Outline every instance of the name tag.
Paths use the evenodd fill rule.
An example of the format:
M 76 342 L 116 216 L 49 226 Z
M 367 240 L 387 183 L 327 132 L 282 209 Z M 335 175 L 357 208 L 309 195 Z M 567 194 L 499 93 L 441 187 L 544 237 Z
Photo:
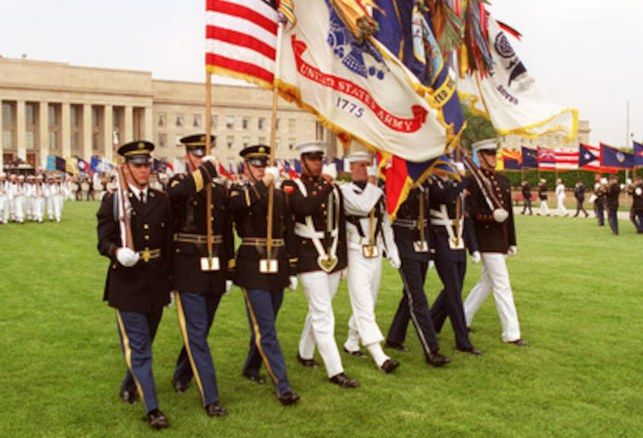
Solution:
M 203 257 L 200 259 L 201 269 L 204 272 L 208 272 L 219 271 L 220 269 L 220 262 L 218 257 Z
M 259 272 L 263 274 L 274 274 L 278 273 L 278 260 L 270 259 L 271 260 L 265 259 L 261 259 L 259 262 Z

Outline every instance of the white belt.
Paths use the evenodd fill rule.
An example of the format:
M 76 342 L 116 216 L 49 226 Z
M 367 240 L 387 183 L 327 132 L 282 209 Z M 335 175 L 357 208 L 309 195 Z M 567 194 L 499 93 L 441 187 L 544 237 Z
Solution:
M 438 219 L 432 218 L 431 220 L 431 224 L 434 225 L 441 226 L 445 226 L 445 227 L 457 225 L 461 227 L 463 226 L 463 219 L 458 220 L 456 219 Z
M 324 232 L 315 230 L 308 227 L 307 225 L 296 222 L 294 231 L 296 235 L 303 238 L 312 239 L 322 239 L 326 236 Z M 332 238 L 338 236 L 338 230 L 336 229 L 330 233 Z

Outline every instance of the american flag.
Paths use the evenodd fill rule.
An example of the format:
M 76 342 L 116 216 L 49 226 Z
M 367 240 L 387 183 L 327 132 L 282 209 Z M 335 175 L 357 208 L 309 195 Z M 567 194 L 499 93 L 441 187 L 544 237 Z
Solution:
M 539 170 L 552 170 L 552 171 L 556 170 L 556 156 L 554 150 L 538 147 L 537 151 L 538 167 Z
M 206 68 L 211 73 L 245 80 L 270 89 L 274 80 L 274 73 L 277 47 L 278 23 L 279 16 L 277 10 L 278 2 L 266 0 L 206 0 Z
M 579 166 L 579 150 L 559 148 L 554 151 L 555 159 L 556 170 L 577 170 Z

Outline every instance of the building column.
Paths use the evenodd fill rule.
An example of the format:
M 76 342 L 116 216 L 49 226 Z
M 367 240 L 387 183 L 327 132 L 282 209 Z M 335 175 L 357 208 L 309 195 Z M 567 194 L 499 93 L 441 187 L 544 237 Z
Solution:
M 4 156 L 4 146 L 3 141 L 4 137 L 3 124 L 3 111 L 2 100 L 0 100 L 0 173 L 3 172 L 4 160 L 3 162 Z
M 83 120 L 82 124 L 83 130 L 83 159 L 89 163 L 91 161 L 92 151 L 92 135 L 93 131 L 92 118 L 92 104 L 83 104 Z
M 153 111 L 152 107 L 144 107 L 144 119 L 143 123 L 144 135 L 144 139 L 151 142 L 155 142 L 154 134 L 153 129 Z
M 133 107 L 128 105 L 124 109 L 124 137 L 121 141 L 124 143 L 130 142 L 134 140 L 133 135 Z
M 71 105 L 68 103 L 61 103 L 61 123 L 60 130 L 61 128 L 62 153 L 62 157 L 66 159 L 71 158 L 71 128 L 70 111 Z
M 49 122 L 48 117 L 49 113 L 48 108 L 48 102 L 39 101 L 38 130 L 38 143 L 40 147 L 40 165 L 43 169 L 46 168 L 47 162 L 47 158 L 49 154 Z
M 105 105 L 103 108 L 103 139 L 104 151 L 103 156 L 109 161 L 114 161 L 114 157 L 113 150 L 114 146 L 113 141 L 113 107 L 110 105 Z
M 26 102 L 23 100 L 18 100 L 16 103 L 16 144 L 17 156 L 21 159 L 26 161 Z

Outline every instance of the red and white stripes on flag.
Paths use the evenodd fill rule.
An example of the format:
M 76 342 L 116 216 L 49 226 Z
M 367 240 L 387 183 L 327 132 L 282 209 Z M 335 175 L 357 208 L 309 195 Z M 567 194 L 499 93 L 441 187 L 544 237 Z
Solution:
M 569 170 L 577 170 L 579 166 L 579 150 L 559 148 L 554 151 L 555 159 L 555 169 L 560 171 Z
M 549 170 L 556 171 L 556 158 L 554 150 L 538 147 L 537 150 L 537 154 L 538 170 Z
M 278 13 L 275 7 L 275 2 L 267 0 L 206 0 L 206 69 L 211 73 L 245 80 L 270 89 L 274 80 L 274 75 L 277 47 L 278 25 Z

